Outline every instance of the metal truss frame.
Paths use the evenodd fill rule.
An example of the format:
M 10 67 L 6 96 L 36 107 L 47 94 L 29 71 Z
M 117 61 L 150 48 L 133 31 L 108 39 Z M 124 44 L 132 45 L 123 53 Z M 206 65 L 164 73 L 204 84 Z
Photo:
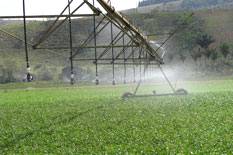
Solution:
M 75 84 L 74 77 L 74 61 L 91 61 L 95 66 L 96 77 L 95 81 L 98 86 L 99 80 L 98 65 L 112 65 L 112 84 L 116 85 L 115 76 L 115 65 L 122 65 L 124 70 L 124 83 L 126 83 L 127 70 L 127 66 L 133 66 L 134 82 L 136 82 L 135 76 L 136 72 L 135 66 L 140 66 L 140 80 L 133 94 L 127 96 L 135 96 L 142 81 L 142 67 L 144 67 L 144 75 L 149 65 L 159 66 L 174 95 L 176 91 L 160 66 L 165 63 L 164 62 L 162 57 L 158 54 L 158 50 L 177 32 L 172 33 L 162 45 L 156 49 L 152 48 L 147 39 L 147 37 L 142 34 L 139 29 L 129 22 L 124 16 L 103 0 L 92 0 L 92 2 L 85 0 L 73 10 L 71 10 L 71 5 L 74 0 L 68 0 L 67 4 L 59 15 L 26 15 L 25 0 L 23 0 L 23 16 L 0 16 L 0 19 L 23 19 L 24 29 L 24 40 L 7 32 L 1 30 L 1 32 L 6 33 L 11 37 L 22 41 L 25 45 L 25 53 L 27 72 L 27 81 L 32 81 L 30 70 L 28 47 L 29 46 L 36 50 L 37 49 L 45 49 L 49 50 L 64 49 L 69 49 L 69 56 L 71 72 L 71 84 Z M 72 24 L 73 19 L 78 17 L 84 17 L 93 18 L 93 30 L 86 39 L 82 41 L 78 47 L 75 47 L 73 43 Z M 27 34 L 27 19 L 36 19 L 39 18 L 56 18 L 48 28 L 46 29 L 44 34 L 40 37 L 36 43 L 28 43 Z M 60 27 L 66 22 L 68 20 L 69 26 L 69 46 L 65 47 L 45 47 L 39 46 L 44 42 Z M 97 45 L 98 36 L 105 30 L 110 31 L 110 41 L 108 45 Z M 92 58 L 84 58 L 86 59 L 77 58 L 81 49 L 91 49 L 95 52 Z M 91 9 L 93 13 L 89 14 L 75 14 L 83 5 L 87 5 Z M 96 3 L 100 5 L 102 9 L 96 8 Z M 68 14 L 64 13 L 68 10 Z M 116 33 L 114 29 L 118 29 Z M 98 50 L 102 50 L 101 54 Z

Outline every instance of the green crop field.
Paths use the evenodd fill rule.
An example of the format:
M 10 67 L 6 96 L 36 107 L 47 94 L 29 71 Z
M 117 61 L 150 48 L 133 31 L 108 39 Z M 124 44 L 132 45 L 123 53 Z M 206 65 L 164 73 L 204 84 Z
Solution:
M 122 93 L 132 90 L 135 86 L 130 85 L 124 86 L 88 86 L 72 87 L 66 86 L 52 87 L 42 83 L 39 87 L 35 84 L 20 84 L 0 85 L 0 154 L 233 154 L 233 80 L 220 80 L 218 81 L 188 82 L 180 84 L 191 93 L 187 96 L 154 97 L 123 100 L 121 98 Z M 154 89 L 164 90 L 161 85 L 147 85 L 141 87 L 140 93 L 150 92 Z

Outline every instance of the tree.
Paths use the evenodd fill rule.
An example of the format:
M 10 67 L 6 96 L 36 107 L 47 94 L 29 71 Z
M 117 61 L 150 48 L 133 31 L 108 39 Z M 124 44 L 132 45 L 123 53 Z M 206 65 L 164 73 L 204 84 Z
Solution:
M 173 42 L 175 42 L 175 46 L 180 48 L 177 51 L 177 52 L 188 51 L 191 56 L 196 60 L 193 61 L 196 61 L 199 57 L 198 51 L 196 51 L 197 47 L 196 39 L 203 33 L 204 21 L 195 16 L 192 16 L 188 18 L 186 17 L 190 16 L 190 12 L 189 14 L 185 14 L 179 17 L 179 18 L 174 24 L 179 30 L 178 34 L 174 36 Z
M 191 53 L 190 54 L 192 58 L 195 62 L 196 63 L 198 62 L 196 61 L 200 58 L 201 58 L 202 55 L 200 51 L 200 49 L 199 47 L 197 52 L 196 50 L 191 51 Z
M 224 57 L 224 58 L 228 58 L 227 57 L 230 53 L 230 46 L 226 43 L 224 43 L 220 45 L 220 50 L 222 54 Z
M 212 51 L 210 56 L 211 60 L 216 61 L 218 57 L 218 52 L 217 54 L 216 50 L 214 50 Z
M 197 39 L 196 38 L 196 43 L 202 48 L 206 50 L 208 49 L 211 44 L 215 42 L 215 40 L 212 36 L 205 33 L 206 34 L 203 34 L 199 35 Z
M 205 33 L 200 35 L 199 35 L 197 39 L 196 37 L 196 42 L 200 47 L 204 49 L 203 53 L 202 54 L 208 59 L 210 58 L 212 51 L 213 50 L 209 49 L 209 47 L 213 42 L 214 44 L 215 40 L 212 36 Z M 205 62 L 206 64 L 206 61 Z
M 212 49 L 206 49 L 206 51 L 204 51 L 203 55 L 208 59 L 210 59 L 211 55 L 214 50 Z

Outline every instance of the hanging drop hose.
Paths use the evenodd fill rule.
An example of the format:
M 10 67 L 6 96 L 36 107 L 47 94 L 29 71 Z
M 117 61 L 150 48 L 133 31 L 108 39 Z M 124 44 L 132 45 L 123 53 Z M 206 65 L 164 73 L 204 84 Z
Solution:
M 134 91 L 133 95 L 136 95 L 140 86 L 141 86 L 142 80 L 143 79 L 140 79 Z M 148 68 L 149 64 L 149 63 L 148 61 L 146 65 L 144 65 L 144 69 L 143 73 L 145 74 Z
M 70 73 L 70 84 L 73 85 L 74 85 L 74 75 L 73 60 L 72 56 L 73 54 L 73 45 L 72 30 L 72 26 L 71 13 L 70 0 L 68 0 L 68 7 L 69 19 L 68 17 L 69 23 L 69 35 L 70 39 L 69 37 L 70 49 L 70 70 L 71 68 Z
M 26 77 L 27 82 L 32 82 L 33 80 L 33 76 L 31 74 L 29 60 L 28 50 L 27 37 L 27 30 L 26 32 L 27 28 L 26 21 L 25 4 L 25 0 L 23 0 L 23 16 L 24 32 L 24 38 L 25 50 L 26 66 L 27 70 Z

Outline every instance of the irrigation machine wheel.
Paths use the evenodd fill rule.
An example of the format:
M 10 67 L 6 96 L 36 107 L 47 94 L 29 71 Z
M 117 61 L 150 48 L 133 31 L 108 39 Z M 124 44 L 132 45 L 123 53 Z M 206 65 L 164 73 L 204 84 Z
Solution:
M 176 91 L 175 93 L 179 95 L 188 95 L 188 91 L 182 88 L 177 90 Z
M 122 99 L 126 99 L 133 96 L 133 94 L 129 92 L 127 92 L 122 95 Z

